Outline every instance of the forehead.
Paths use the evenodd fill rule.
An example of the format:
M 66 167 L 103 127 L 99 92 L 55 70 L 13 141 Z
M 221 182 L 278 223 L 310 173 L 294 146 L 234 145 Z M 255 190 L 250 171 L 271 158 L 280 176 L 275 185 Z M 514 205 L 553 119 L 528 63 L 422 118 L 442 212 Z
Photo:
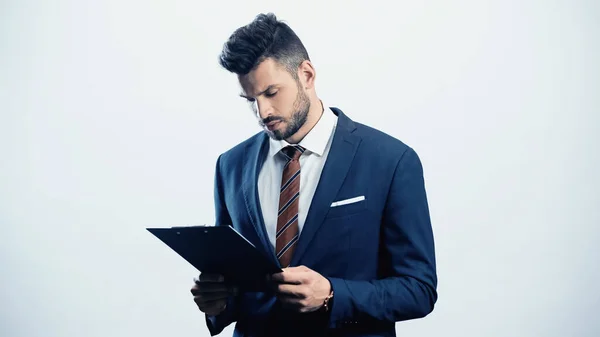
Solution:
M 270 58 L 267 58 L 259 64 L 256 68 L 246 75 L 237 77 L 244 93 L 248 95 L 254 95 L 264 90 L 269 86 L 274 85 L 284 85 L 293 80 L 292 76 L 287 72 L 285 68 Z

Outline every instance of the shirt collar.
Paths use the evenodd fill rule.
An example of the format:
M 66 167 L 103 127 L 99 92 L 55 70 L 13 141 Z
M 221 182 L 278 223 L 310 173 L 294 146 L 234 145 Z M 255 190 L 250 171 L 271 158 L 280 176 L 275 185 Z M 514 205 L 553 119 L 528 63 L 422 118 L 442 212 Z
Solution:
M 308 151 L 321 157 L 325 152 L 328 143 L 335 128 L 337 116 L 323 103 L 323 112 L 320 118 L 315 125 L 304 138 L 300 141 L 299 145 L 303 147 Z M 270 143 L 269 156 L 275 156 L 283 147 L 290 145 L 286 140 L 275 140 L 270 137 Z

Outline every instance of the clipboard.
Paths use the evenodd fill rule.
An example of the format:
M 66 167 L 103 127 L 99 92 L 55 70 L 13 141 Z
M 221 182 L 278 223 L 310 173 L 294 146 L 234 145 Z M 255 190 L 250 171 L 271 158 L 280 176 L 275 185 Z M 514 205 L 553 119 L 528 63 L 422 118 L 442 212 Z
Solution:
M 269 259 L 249 241 L 231 226 L 224 225 L 222 226 L 197 226 L 162 228 L 145 228 L 202 273 L 216 273 L 224 276 L 226 284 L 234 285 L 245 291 L 266 291 L 266 276 L 273 273 L 277 273 L 282 271 L 276 263 Z

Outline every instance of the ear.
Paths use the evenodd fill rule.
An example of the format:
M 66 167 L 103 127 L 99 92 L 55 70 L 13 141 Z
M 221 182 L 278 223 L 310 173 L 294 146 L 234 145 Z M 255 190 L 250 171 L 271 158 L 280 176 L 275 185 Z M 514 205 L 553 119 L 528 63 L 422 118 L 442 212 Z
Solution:
M 315 88 L 316 71 L 314 67 L 310 61 L 306 60 L 300 64 L 298 70 L 298 75 L 301 82 L 305 89 L 309 90 Z

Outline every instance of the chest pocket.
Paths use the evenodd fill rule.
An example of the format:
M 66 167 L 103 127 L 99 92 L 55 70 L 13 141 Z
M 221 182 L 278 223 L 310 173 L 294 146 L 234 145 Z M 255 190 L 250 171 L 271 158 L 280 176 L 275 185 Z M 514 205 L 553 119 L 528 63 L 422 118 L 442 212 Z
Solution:
M 368 201 L 364 195 L 360 195 L 355 197 L 339 199 L 331 204 L 326 217 L 328 219 L 343 217 L 353 215 L 361 212 L 367 209 L 367 201 Z

